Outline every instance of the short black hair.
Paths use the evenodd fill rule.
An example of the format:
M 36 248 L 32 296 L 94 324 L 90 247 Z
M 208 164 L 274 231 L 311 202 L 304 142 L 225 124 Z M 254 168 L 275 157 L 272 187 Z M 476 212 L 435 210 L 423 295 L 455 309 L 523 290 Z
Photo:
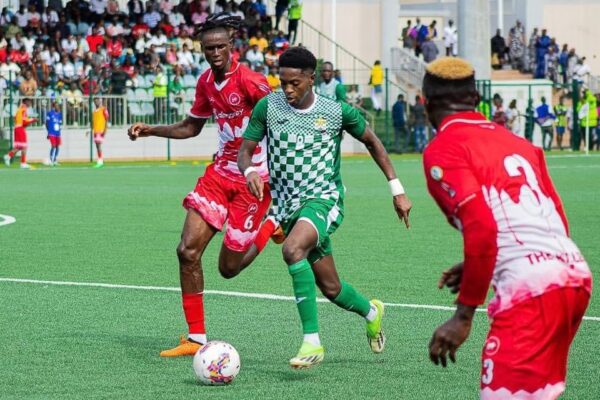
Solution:
M 333 70 L 333 63 L 329 61 L 326 61 L 321 64 L 322 66 L 326 65 L 326 64 L 331 66 Z
M 304 70 L 311 70 L 313 73 L 316 69 L 317 61 L 315 57 L 312 52 L 303 47 L 291 47 L 280 55 L 279 60 L 279 68 L 292 68 Z
M 214 14 L 208 17 L 205 22 L 201 24 L 198 32 L 201 39 L 203 34 L 209 31 L 220 29 L 225 29 L 231 37 L 233 32 L 238 30 L 241 26 L 242 21 L 241 17 L 232 15 L 225 12 Z

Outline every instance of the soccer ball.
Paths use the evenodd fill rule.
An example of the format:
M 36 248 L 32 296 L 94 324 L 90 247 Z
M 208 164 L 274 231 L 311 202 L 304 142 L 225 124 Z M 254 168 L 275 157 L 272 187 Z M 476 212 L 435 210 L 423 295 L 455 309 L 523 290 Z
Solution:
M 195 355 L 193 361 L 193 367 L 198 380 L 202 383 L 208 385 L 224 385 L 232 382 L 239 372 L 240 368 L 240 358 L 236 349 L 228 343 L 221 341 L 210 341 L 201 347 Z

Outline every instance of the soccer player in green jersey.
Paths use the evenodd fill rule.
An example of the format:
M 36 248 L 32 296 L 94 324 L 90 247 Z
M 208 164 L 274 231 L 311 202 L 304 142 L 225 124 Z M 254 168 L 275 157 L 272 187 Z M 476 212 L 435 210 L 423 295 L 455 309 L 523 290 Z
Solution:
M 343 84 L 337 81 L 334 77 L 334 71 L 333 64 L 327 61 L 321 64 L 321 82 L 317 88 L 317 93 L 322 96 L 335 100 L 339 102 L 346 102 L 346 90 Z
M 249 189 L 259 199 L 264 198 L 263 183 L 252 165 L 252 154 L 263 137 L 267 136 L 267 154 L 273 203 L 271 213 L 280 224 L 287 237 L 283 245 L 282 253 L 292 278 L 294 292 L 304 334 L 304 341 L 296 357 L 289 360 L 292 368 L 308 368 L 323 361 L 324 353 L 319 336 L 315 282 L 325 297 L 340 307 L 358 314 L 366 319 L 368 341 L 373 352 L 379 353 L 384 350 L 385 338 L 382 328 L 383 304 L 379 299 L 370 301 L 338 277 L 333 258 L 330 235 L 341 225 L 344 214 L 344 189 L 340 173 L 340 144 L 344 130 L 365 144 L 368 150 L 388 180 L 393 197 L 393 204 L 398 215 L 408 227 L 411 203 L 406 195 L 383 146 L 358 111 L 346 103 L 340 103 L 314 93 L 316 60 L 313 54 L 304 48 L 294 47 L 283 53 L 279 60 L 282 92 L 269 94 L 255 105 L 238 157 L 238 166 L 245 175 Z

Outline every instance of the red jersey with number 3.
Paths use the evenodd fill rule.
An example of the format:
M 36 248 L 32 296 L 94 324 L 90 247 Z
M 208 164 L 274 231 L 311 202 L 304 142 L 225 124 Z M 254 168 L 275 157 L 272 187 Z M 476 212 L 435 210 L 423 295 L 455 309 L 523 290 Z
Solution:
M 440 125 L 437 135 L 424 152 L 424 165 L 428 189 L 452 225 L 460 230 L 459 209 L 478 196 L 483 196 L 481 215 L 491 215 L 496 226 L 495 239 L 491 238 L 496 245 L 492 282 L 495 294 L 488 307 L 490 317 L 521 302 L 558 288 L 569 287 L 583 287 L 591 293 L 592 284 L 591 273 L 585 260 L 575 243 L 569 237 L 568 224 L 560 198 L 556 192 L 546 167 L 543 151 L 499 125 L 487 121 L 482 114 L 474 112 L 463 112 L 447 117 Z M 465 240 L 465 254 L 469 253 L 472 244 Z
M 207 118 L 214 117 L 218 127 L 219 137 L 218 149 L 215 164 L 215 171 L 227 178 L 246 183 L 237 166 L 237 159 L 242 140 L 242 136 L 248 124 L 253 109 L 256 103 L 271 91 L 267 81 L 263 75 L 250 70 L 245 66 L 233 61 L 229 71 L 222 82 L 216 84 L 212 68 L 205 71 L 198 80 L 196 88 L 195 101 L 189 113 L 192 118 Z M 264 181 L 268 181 L 266 143 L 264 139 L 257 147 L 253 156 L 253 164 Z

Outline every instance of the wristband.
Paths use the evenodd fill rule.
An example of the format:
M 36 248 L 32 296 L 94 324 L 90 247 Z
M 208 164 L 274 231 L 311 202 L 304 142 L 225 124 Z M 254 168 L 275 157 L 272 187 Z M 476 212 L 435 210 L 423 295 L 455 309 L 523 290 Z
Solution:
M 399 180 L 399 179 L 396 178 L 389 181 L 388 182 L 392 196 L 396 196 L 405 194 L 405 192 L 404 188 Z
M 257 172 L 257 169 L 253 167 L 249 167 L 245 169 L 244 173 L 243 173 L 246 178 L 250 173 L 255 172 Z

